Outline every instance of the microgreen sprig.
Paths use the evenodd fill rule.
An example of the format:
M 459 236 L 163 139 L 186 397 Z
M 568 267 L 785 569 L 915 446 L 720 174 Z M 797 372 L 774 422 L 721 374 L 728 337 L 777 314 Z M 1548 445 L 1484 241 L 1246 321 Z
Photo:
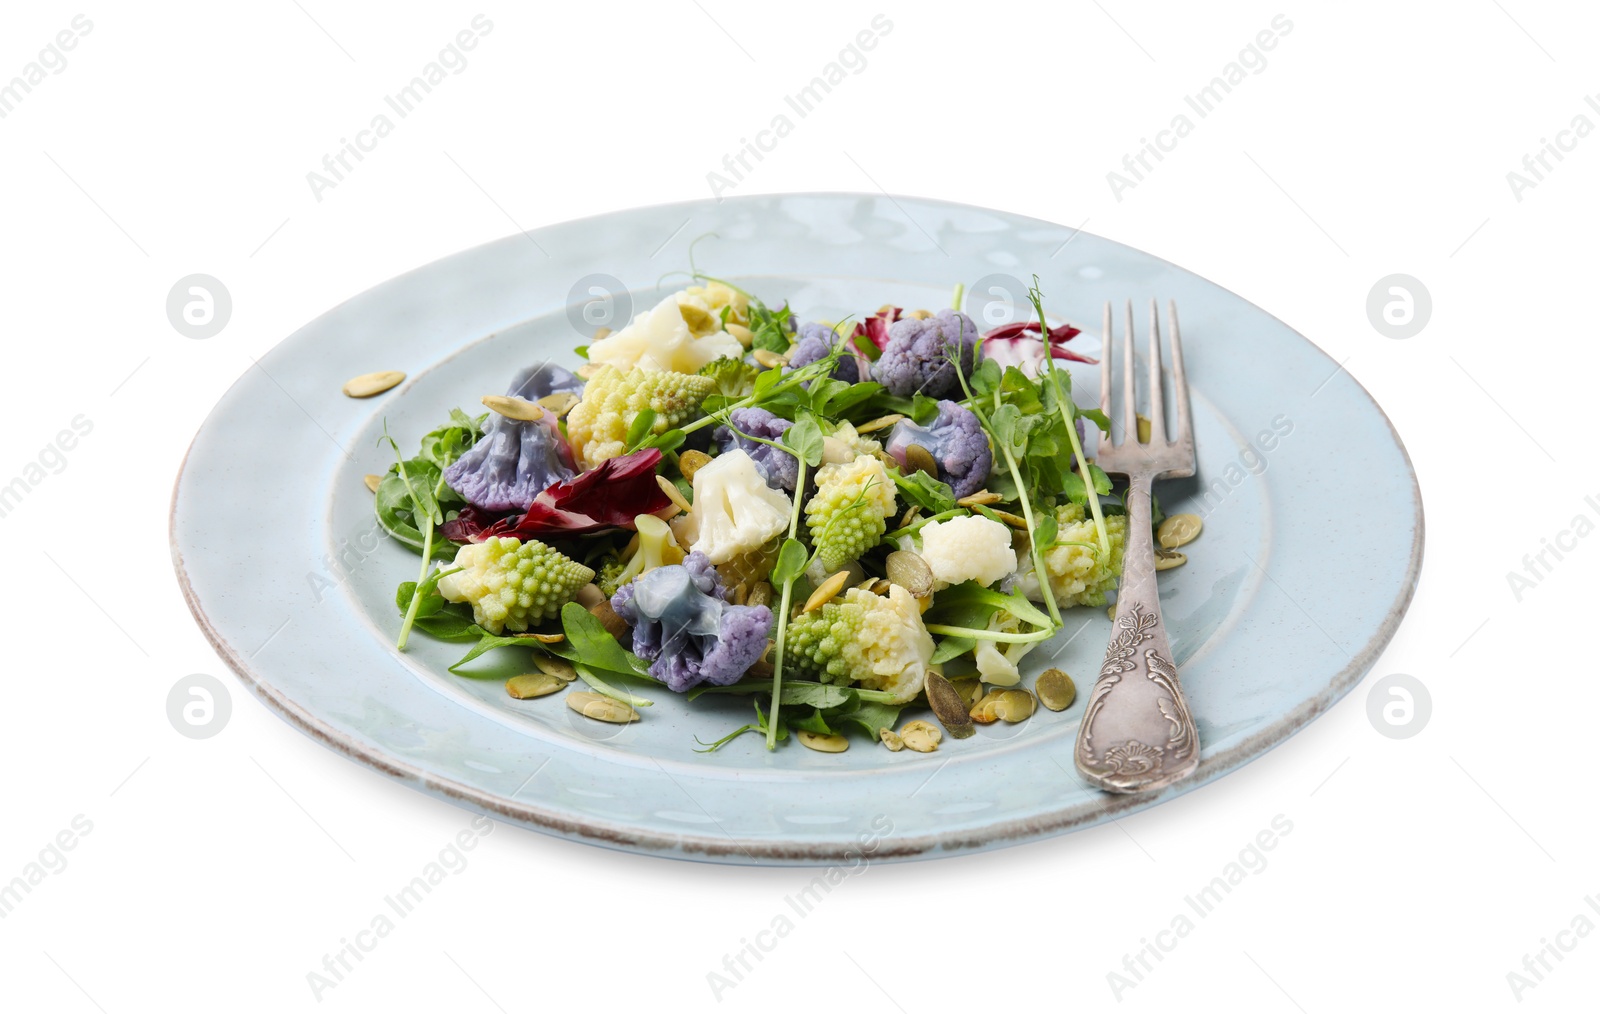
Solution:
M 1086 488 L 1090 510 L 1095 524 L 1103 559 L 1108 559 L 1111 551 L 1109 537 L 1098 496 L 1077 432 L 1076 421 L 1076 406 L 1070 394 L 1070 378 L 1064 391 L 1060 375 L 1053 367 L 1054 356 L 1050 347 L 1050 329 L 1043 306 L 1043 297 L 1038 277 L 1035 273 L 1029 295 L 1039 319 L 1044 356 L 1042 369 L 1055 391 L 1057 404 L 1078 469 Z

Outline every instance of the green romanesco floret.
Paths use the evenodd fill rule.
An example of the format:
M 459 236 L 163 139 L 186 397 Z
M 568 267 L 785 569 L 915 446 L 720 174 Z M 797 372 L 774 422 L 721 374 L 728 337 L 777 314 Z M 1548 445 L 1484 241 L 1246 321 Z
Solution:
M 785 635 L 784 665 L 800 677 L 840 685 L 856 684 L 866 688 L 894 693 L 896 702 L 909 701 L 921 691 L 934 650 L 933 640 L 922 622 L 919 605 L 907 590 L 895 584 L 884 597 L 856 587 L 816 610 L 790 621 Z
M 1044 552 L 1045 563 L 1058 604 L 1063 607 L 1074 605 L 1105 606 L 1107 594 L 1116 588 L 1121 574 L 1127 531 L 1127 517 L 1123 515 L 1106 515 L 1105 522 L 1111 548 L 1109 557 L 1102 557 L 1098 535 L 1092 518 L 1087 518 L 1083 505 L 1070 503 L 1055 508 L 1058 528 L 1054 547 Z
M 513 537 L 499 537 L 461 547 L 452 565 L 460 571 L 440 578 L 437 589 L 447 601 L 471 603 L 476 624 L 496 636 L 508 630 L 520 633 L 535 623 L 557 617 L 563 605 L 595 577 L 592 569 L 566 557 L 538 541 L 521 542 Z
M 805 507 L 808 529 L 820 565 L 829 572 L 837 571 L 879 543 L 886 528 L 886 520 L 895 510 L 895 487 L 881 461 L 872 455 L 860 454 L 851 462 L 823 466 L 816 474 L 817 492 Z
M 600 560 L 595 579 L 596 584 L 607 598 L 611 597 L 622 583 L 622 577 L 625 565 L 616 554 L 608 554 Z
M 568 440 L 575 456 L 583 467 L 592 468 L 624 453 L 627 432 L 634 419 L 647 407 L 657 413 L 652 432 L 659 434 L 682 425 L 696 416 L 703 400 L 717 389 L 714 378 L 658 370 L 634 369 L 626 373 L 608 365 L 602 367 L 585 385 L 582 400 L 572 408 L 566 420 Z
M 716 383 L 716 392 L 727 398 L 735 400 L 746 397 L 753 392 L 755 380 L 760 372 L 759 368 L 743 359 L 724 356 L 707 364 L 698 371 L 698 375 L 711 378 Z

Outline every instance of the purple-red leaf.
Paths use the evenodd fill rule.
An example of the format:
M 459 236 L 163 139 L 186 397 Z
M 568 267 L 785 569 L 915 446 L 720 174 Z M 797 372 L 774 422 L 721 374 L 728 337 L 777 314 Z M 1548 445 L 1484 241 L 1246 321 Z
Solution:
M 575 536 L 611 528 L 634 529 L 634 517 L 663 510 L 671 502 L 656 481 L 656 467 L 662 455 L 659 449 L 649 448 L 609 460 L 569 480 L 552 485 L 537 496 L 526 513 L 497 519 L 469 507 L 443 528 L 445 536 L 453 541 L 481 542 L 489 538 L 509 536 L 523 540 L 547 535 Z

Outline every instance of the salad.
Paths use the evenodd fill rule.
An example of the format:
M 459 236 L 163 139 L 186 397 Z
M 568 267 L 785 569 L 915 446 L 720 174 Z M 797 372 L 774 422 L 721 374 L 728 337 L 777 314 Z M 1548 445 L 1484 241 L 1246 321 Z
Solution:
M 857 736 L 923 752 L 972 734 L 976 724 L 1028 719 L 1037 705 L 1064 711 L 1076 695 L 1070 676 L 1051 668 L 1024 689 L 1019 661 L 1062 628 L 1065 609 L 1106 606 L 1118 583 L 1128 521 L 1108 477 L 1083 452 L 1087 425 L 1110 431 L 1104 414 L 1076 406 L 1064 360 L 1094 363 L 1070 349 L 1077 328 L 1048 325 L 1036 279 L 1031 295 L 1036 319 L 982 332 L 958 305 L 931 311 L 885 306 L 854 321 L 802 321 L 787 304 L 774 308 L 730 282 L 695 273 L 693 284 L 576 351 L 586 362 L 574 372 L 548 361 L 525 368 L 475 416 L 458 408 L 408 456 L 384 430 L 396 460 L 386 475 L 367 477 L 383 528 L 421 556 L 417 577 L 396 589 L 399 649 L 417 635 L 471 644 L 451 670 L 461 674 L 489 651 L 530 652 L 534 670 L 506 681 L 509 695 L 525 700 L 563 692 L 571 710 L 598 721 L 640 722 L 656 694 L 735 695 L 751 703 L 751 721 L 699 749 L 716 750 L 752 732 L 771 750 L 792 738 L 813 749 L 838 753 Z M 1161 519 L 1162 544 L 1171 549 L 1199 532 L 1193 514 Z

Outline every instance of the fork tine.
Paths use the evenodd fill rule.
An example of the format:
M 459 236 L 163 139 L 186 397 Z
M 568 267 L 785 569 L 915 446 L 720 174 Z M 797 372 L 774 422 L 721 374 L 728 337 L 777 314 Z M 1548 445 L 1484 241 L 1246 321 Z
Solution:
M 1180 338 L 1176 300 L 1169 300 L 1168 311 L 1168 328 L 1170 335 L 1173 381 L 1177 422 L 1175 442 L 1192 446 L 1193 437 L 1189 393 Z
M 1102 335 L 1102 354 L 1100 368 L 1100 408 L 1109 421 L 1112 408 L 1112 380 L 1114 336 L 1113 331 L 1114 317 L 1112 303 L 1108 300 L 1104 307 Z M 1105 438 L 1108 444 L 1111 436 L 1107 434 Z
M 1167 444 L 1167 434 L 1164 416 L 1164 399 L 1163 378 L 1160 337 L 1159 301 L 1152 298 L 1150 308 L 1149 363 L 1149 397 L 1150 441 L 1154 446 Z
M 1131 298 L 1126 303 L 1125 326 L 1121 345 L 1124 407 L 1124 441 L 1138 443 L 1136 380 L 1136 359 L 1134 348 L 1133 304 Z

